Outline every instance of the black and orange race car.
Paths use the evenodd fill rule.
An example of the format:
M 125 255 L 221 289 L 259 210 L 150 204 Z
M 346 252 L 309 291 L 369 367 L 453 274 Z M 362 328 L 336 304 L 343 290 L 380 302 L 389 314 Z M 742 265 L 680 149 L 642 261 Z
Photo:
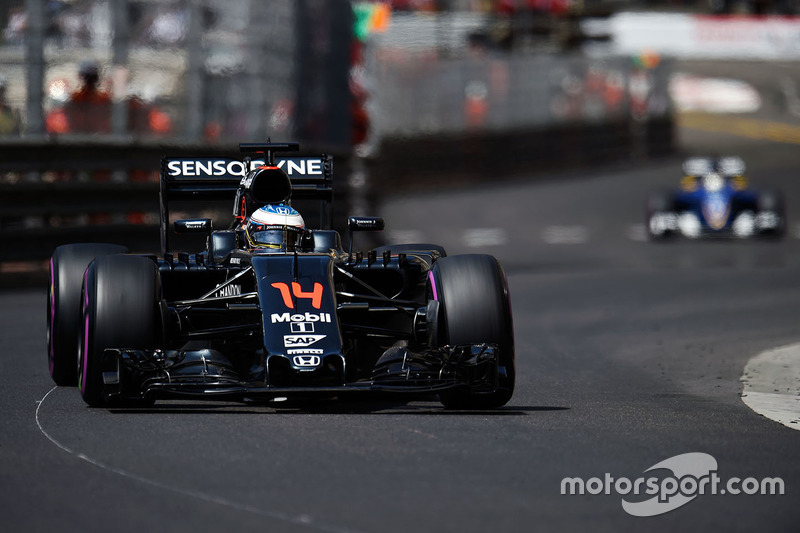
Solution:
M 84 243 L 60 246 L 51 257 L 48 302 L 48 358 L 51 376 L 58 385 L 77 384 L 82 398 L 92 407 L 124 402 L 148 402 L 162 398 L 195 398 L 269 402 L 278 399 L 408 394 L 407 398 L 437 398 L 446 408 L 499 408 L 511 399 L 515 384 L 514 334 L 507 281 L 500 263 L 490 255 L 447 255 L 443 247 L 430 244 L 399 244 L 355 252 L 354 234 L 384 229 L 379 217 L 349 217 L 347 249 L 332 226 L 332 157 L 276 157 L 277 152 L 298 151 L 297 143 L 249 143 L 240 145 L 245 159 L 165 158 L 161 167 L 161 252 L 153 255 L 129 254 L 121 245 Z M 216 230 L 209 218 L 171 220 L 171 203 L 223 201 L 233 205 L 233 215 L 227 229 Z M 306 228 L 303 217 L 291 204 L 293 199 L 311 200 L 320 205 L 320 228 Z M 203 248 L 185 252 L 172 249 L 176 234 L 196 235 L 206 240 Z

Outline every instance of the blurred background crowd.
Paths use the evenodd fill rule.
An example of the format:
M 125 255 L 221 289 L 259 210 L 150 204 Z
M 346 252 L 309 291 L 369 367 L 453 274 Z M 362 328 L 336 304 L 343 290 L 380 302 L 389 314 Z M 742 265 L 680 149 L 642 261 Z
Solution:
M 367 143 L 369 135 L 451 132 L 469 128 L 510 128 L 580 117 L 592 119 L 629 111 L 626 97 L 650 83 L 632 71 L 633 65 L 609 59 L 589 66 L 580 59 L 587 42 L 596 46 L 609 38 L 603 31 L 587 32 L 586 20 L 602 20 L 621 10 L 650 10 L 713 13 L 793 14 L 794 0 L 395 0 L 391 1 L 245 0 L 5 0 L 0 1 L 0 97 L 0 135 L 47 135 L 112 134 L 211 143 L 234 139 L 289 138 L 342 149 Z M 642 102 L 633 102 L 634 113 L 666 111 L 665 95 L 655 95 L 652 110 L 641 110 Z M 554 65 L 551 58 L 570 52 L 578 55 Z
M 800 60 L 800 27 L 794 0 L 0 0 L 0 267 L 2 273 L 18 267 L 12 262 L 48 256 L 54 245 L 83 238 L 106 239 L 104 232 L 130 233 L 132 249 L 146 249 L 158 223 L 156 182 L 162 155 L 235 155 L 239 141 L 298 141 L 307 153 L 330 153 L 337 159 L 337 209 L 366 215 L 380 193 L 450 179 L 462 183 L 607 161 L 636 160 L 668 153 L 674 148 L 673 122 L 676 107 L 710 100 L 698 80 L 673 76 L 673 59 L 703 51 L 713 59 L 739 54 L 753 58 Z M 686 98 L 675 104 L 676 93 Z

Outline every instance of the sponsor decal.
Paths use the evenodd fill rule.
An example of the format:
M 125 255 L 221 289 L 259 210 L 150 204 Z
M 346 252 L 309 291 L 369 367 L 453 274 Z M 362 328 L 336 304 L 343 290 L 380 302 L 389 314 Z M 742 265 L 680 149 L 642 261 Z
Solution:
M 306 355 L 297 355 L 292 358 L 292 362 L 294 366 L 301 367 L 317 367 L 321 362 L 321 358 L 317 355 L 311 355 L 306 353 Z M 321 350 L 318 352 L 321 353 Z
M 285 347 L 307 347 L 325 338 L 327 335 L 284 335 L 284 343 Z
M 321 159 L 284 159 L 278 161 L 277 166 L 285 171 L 290 176 L 294 174 L 305 175 L 323 175 L 323 163 Z
M 315 322 L 326 323 L 331 323 L 331 315 L 328 313 L 324 313 L 314 314 L 316 313 L 292 314 L 287 312 L 285 313 L 274 313 L 270 315 L 271 323 Z
M 217 297 L 234 296 L 241 295 L 242 291 L 242 286 L 235 284 L 230 284 L 223 287 L 216 292 L 215 295 Z
M 269 205 L 265 207 L 267 212 L 276 214 L 281 215 L 288 216 L 298 214 L 296 210 L 291 207 L 283 205 Z
M 671 457 L 648 468 L 643 472 L 648 476 L 641 476 L 633 480 L 625 477 L 616 478 L 609 473 L 605 473 L 603 477 L 593 477 L 586 480 L 579 477 L 568 477 L 561 480 L 561 495 L 609 495 L 613 493 L 622 496 L 621 502 L 623 510 L 632 516 L 643 517 L 656 516 L 675 510 L 692 501 L 699 495 L 723 495 L 727 494 L 740 495 L 783 495 L 785 491 L 784 481 L 777 477 L 766 477 L 760 480 L 752 477 L 745 478 L 731 477 L 726 480 L 721 479 L 717 472 L 718 468 L 716 459 L 708 453 L 692 452 Z
M 196 159 L 198 160 L 174 160 L 167 162 L 168 176 L 177 177 L 209 177 L 232 176 L 245 177 L 246 169 L 244 162 L 231 160 Z M 322 176 L 324 172 L 323 160 L 319 158 L 288 158 L 277 160 L 277 166 L 286 172 L 288 176 L 297 175 L 310 176 L 317 175 Z M 252 160 L 249 171 L 265 165 L 265 160 Z
M 323 286 L 320 282 L 315 282 L 312 291 L 307 292 L 302 290 L 301 285 L 296 282 L 291 282 L 291 292 L 287 283 L 277 282 L 270 285 L 279 290 L 285 306 L 290 309 L 294 309 L 294 303 L 292 299 L 292 294 L 295 298 L 302 299 L 311 299 L 312 305 L 315 309 L 320 309 L 323 295 Z
M 299 322 L 301 323 L 291 323 L 290 325 L 292 333 L 314 333 L 315 329 L 313 323 Z
M 190 230 L 199 229 L 204 229 L 208 227 L 208 222 L 205 220 L 185 220 L 184 223 L 185 227 Z

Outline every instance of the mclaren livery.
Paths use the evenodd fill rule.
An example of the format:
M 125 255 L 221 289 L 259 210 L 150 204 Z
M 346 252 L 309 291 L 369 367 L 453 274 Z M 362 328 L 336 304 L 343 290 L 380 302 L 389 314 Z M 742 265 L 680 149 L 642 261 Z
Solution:
M 749 187 L 745 174 L 745 165 L 739 157 L 691 158 L 683 163 L 684 176 L 681 181 L 679 190 L 655 193 L 647 201 L 647 230 L 652 239 L 656 240 L 672 236 L 681 236 L 689 238 L 718 237 L 748 238 L 763 236 L 781 237 L 785 228 L 785 217 L 783 203 L 779 193 L 771 191 L 759 191 Z
M 511 399 L 515 382 L 514 338 L 508 288 L 502 267 L 494 257 L 480 254 L 448 256 L 440 245 L 404 244 L 354 252 L 355 233 L 382 230 L 385 222 L 379 217 L 349 217 L 347 250 L 332 225 L 332 161 L 330 157 L 276 157 L 277 152 L 298 151 L 297 143 L 249 143 L 240 145 L 245 160 L 198 158 L 164 158 L 161 175 L 161 253 L 135 256 L 119 245 L 83 243 L 58 247 L 51 257 L 48 302 L 48 359 L 51 376 L 58 385 L 77 385 L 83 400 L 92 407 L 118 403 L 149 403 L 160 398 L 193 398 L 267 402 L 279 398 L 365 396 L 406 394 L 405 398 L 437 399 L 448 409 L 500 408 Z M 224 230 L 213 229 L 211 219 L 170 220 L 170 207 L 175 201 L 229 201 L 233 206 L 232 223 Z M 291 199 L 315 200 L 320 204 L 320 229 L 306 228 L 301 214 L 292 207 Z M 193 252 L 173 251 L 172 242 L 181 232 L 205 237 L 205 248 Z

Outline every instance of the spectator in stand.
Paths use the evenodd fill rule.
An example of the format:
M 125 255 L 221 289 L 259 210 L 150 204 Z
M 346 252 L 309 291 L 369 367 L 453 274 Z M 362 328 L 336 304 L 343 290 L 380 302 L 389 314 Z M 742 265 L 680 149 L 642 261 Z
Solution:
M 99 88 L 100 80 L 100 67 L 95 61 L 85 61 L 80 64 L 79 73 L 82 85 L 78 90 L 72 93 L 69 100 L 65 106 L 65 111 L 69 132 L 74 133 L 111 133 L 111 121 L 112 103 L 110 95 Z
M 0 136 L 18 136 L 21 132 L 21 118 L 18 110 L 11 108 L 6 101 L 6 80 L 4 76 L 0 75 Z
M 79 134 L 98 133 L 105 134 L 112 133 L 112 124 L 113 106 L 111 96 L 100 88 L 100 69 L 97 63 L 93 61 L 82 62 L 79 68 L 80 88 L 71 94 L 65 104 L 52 110 L 46 118 L 46 128 L 49 133 L 58 134 L 74 133 Z M 139 135 L 152 135 L 165 136 L 171 132 L 172 124 L 170 116 L 165 112 L 135 96 L 127 98 L 127 131 Z
M 58 134 L 74 133 L 81 134 L 101 133 L 106 134 L 111 132 L 111 123 L 112 103 L 110 95 L 99 88 L 100 82 L 100 67 L 95 61 L 85 61 L 80 64 L 78 73 L 81 81 L 79 89 L 71 93 L 65 104 L 52 110 L 46 118 L 46 128 L 49 133 Z
M 130 132 L 139 135 L 167 136 L 171 131 L 172 123 L 170 116 L 156 106 L 146 102 L 140 98 L 135 96 L 130 96 L 127 101 L 128 111 L 128 128 Z

